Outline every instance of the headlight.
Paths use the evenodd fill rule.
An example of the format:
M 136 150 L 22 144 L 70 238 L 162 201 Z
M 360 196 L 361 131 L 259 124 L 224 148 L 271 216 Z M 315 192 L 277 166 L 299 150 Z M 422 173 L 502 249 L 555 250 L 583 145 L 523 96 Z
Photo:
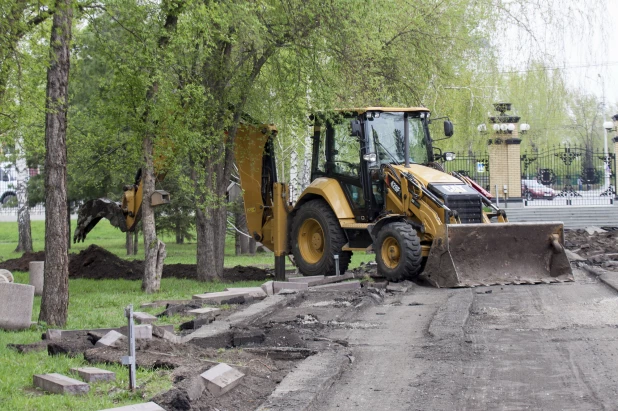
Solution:
M 445 160 L 448 161 L 452 161 L 454 160 L 456 156 L 455 153 L 451 152 L 445 152 L 444 155 Z

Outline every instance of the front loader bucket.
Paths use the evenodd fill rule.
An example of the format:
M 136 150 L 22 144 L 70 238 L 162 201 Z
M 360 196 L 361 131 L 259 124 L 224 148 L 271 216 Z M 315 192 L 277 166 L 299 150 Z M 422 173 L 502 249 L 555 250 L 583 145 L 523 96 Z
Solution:
M 562 244 L 564 243 L 564 231 L 562 222 L 547 222 L 543 223 L 447 224 L 444 237 L 434 238 L 424 271 L 421 276 L 437 287 L 469 287 L 502 284 L 529 284 L 573 281 L 573 274 Z

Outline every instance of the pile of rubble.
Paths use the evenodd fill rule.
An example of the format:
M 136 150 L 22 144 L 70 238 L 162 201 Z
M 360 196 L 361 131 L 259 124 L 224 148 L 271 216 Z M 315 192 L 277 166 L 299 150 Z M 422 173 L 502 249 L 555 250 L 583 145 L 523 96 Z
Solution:
M 565 246 L 571 253 L 571 259 L 578 259 L 591 265 L 599 266 L 611 271 L 618 271 L 618 231 L 608 231 L 598 227 L 587 227 L 586 229 L 570 230 L 565 230 Z
M 361 326 L 352 319 L 363 308 L 382 303 L 386 292 L 402 293 L 409 285 L 355 279 L 352 272 L 334 277 L 315 276 L 290 278 L 286 281 L 266 281 L 261 287 L 229 288 L 222 292 L 197 294 L 186 300 L 165 300 L 142 304 L 145 309 L 161 309 L 154 315 L 144 312 L 133 312 L 135 344 L 135 366 L 144 368 L 169 370 L 174 385 L 172 389 L 153 398 L 142 409 L 165 410 L 219 409 L 252 410 L 267 402 L 281 381 L 305 359 L 327 353 L 346 360 L 348 341 L 328 339 L 329 331 L 338 328 L 355 328 Z M 61 330 L 48 329 L 42 341 L 31 344 L 11 345 L 13 349 L 23 353 L 46 349 L 49 355 L 82 356 L 92 366 L 77 370 L 60 370 L 56 373 L 33 376 L 33 385 L 49 393 L 81 394 L 89 391 L 89 384 L 96 383 L 96 378 L 89 380 L 88 372 L 113 378 L 104 368 L 104 364 L 122 364 L 129 349 L 128 325 L 111 329 Z M 194 317 L 176 327 L 156 325 L 161 318 L 177 314 Z M 220 310 L 220 304 L 232 304 L 233 310 Z M 76 373 L 83 381 L 61 374 Z

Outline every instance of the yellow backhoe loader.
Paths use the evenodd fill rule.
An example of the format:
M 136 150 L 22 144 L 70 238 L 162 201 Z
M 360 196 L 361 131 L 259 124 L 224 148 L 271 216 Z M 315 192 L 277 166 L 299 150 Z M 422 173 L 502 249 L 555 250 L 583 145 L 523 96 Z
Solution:
M 238 132 L 235 151 L 243 192 L 247 224 L 250 234 L 275 253 L 275 277 L 285 279 L 285 258 L 290 254 L 303 275 L 334 275 L 346 271 L 354 251 L 375 251 L 378 272 L 391 281 L 422 277 L 437 287 L 468 287 L 477 285 L 544 283 L 573 281 L 572 270 L 563 248 L 564 236 L 562 223 L 509 223 L 505 212 L 494 205 L 484 190 L 469 179 L 456 173 L 446 173 L 440 164 L 453 158 L 453 154 L 435 148 L 429 132 L 430 112 L 425 108 L 372 107 L 316 114 L 313 119 L 314 125 L 310 184 L 293 204 L 289 197 L 289 186 L 277 178 L 273 142 L 278 132 L 274 126 L 242 126 Z M 112 207 L 110 217 L 105 215 L 108 205 L 92 203 L 80 211 L 75 238 L 82 239 L 101 217 L 127 220 L 117 225 L 124 231 L 131 229 L 139 215 L 141 196 L 137 182 L 125 191 L 122 203 Z M 448 120 L 443 122 L 446 137 L 453 136 L 453 124 Z

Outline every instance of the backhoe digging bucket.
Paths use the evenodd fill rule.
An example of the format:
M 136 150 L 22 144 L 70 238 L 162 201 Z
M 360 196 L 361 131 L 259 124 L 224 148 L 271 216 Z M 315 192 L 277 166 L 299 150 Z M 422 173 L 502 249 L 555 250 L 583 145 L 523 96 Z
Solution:
M 467 287 L 509 284 L 529 284 L 573 281 L 573 274 L 563 247 L 564 239 L 563 223 L 559 222 L 539 223 L 454 224 L 446 226 L 445 237 L 434 239 L 424 272 L 420 275 L 436 287 Z

